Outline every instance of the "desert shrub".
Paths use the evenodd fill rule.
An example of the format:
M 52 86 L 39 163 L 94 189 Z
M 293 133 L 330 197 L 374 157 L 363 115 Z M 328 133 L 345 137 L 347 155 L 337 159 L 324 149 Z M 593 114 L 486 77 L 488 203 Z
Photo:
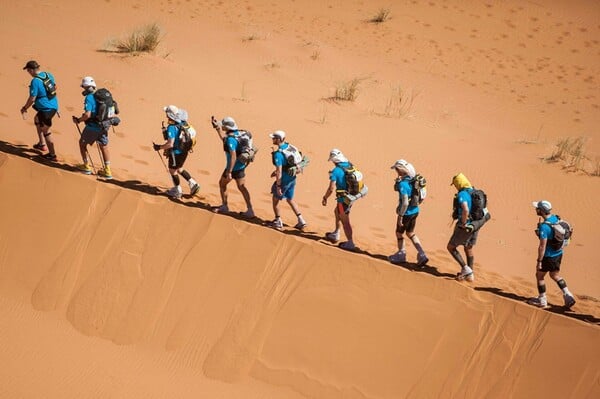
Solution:
M 369 22 L 377 24 L 382 23 L 386 21 L 390 18 L 390 10 L 388 9 L 381 8 L 370 20 L 369 18 Z
M 126 53 L 153 52 L 157 47 L 161 39 L 160 35 L 162 30 L 160 28 L 155 22 L 137 29 L 124 38 L 115 40 L 112 44 L 115 49 L 119 52 Z
M 412 90 L 405 90 L 400 86 L 396 86 L 392 88 L 390 96 L 384 110 L 384 115 L 390 117 L 403 117 L 409 115 L 411 111 L 414 102 L 419 93 Z
M 357 98 L 358 94 L 358 89 L 361 79 L 355 78 L 348 81 L 341 82 L 336 85 L 335 90 L 335 95 L 330 99 L 337 101 L 348 101 L 353 102 Z

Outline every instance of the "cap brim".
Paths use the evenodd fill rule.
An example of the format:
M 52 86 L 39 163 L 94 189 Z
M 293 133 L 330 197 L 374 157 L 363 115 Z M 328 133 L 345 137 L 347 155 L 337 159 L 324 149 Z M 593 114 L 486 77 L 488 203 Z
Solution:
M 538 207 L 538 205 L 539 201 L 534 201 L 533 203 L 532 201 L 532 206 L 537 209 Z

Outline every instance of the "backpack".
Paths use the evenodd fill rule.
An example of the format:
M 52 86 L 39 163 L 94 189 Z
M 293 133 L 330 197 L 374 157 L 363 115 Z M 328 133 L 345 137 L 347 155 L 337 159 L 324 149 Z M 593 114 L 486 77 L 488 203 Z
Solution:
M 303 160 L 303 156 L 300 150 L 296 147 L 288 143 L 288 146 L 284 149 L 278 149 L 277 151 L 283 154 L 286 163 L 283 167 L 284 171 L 292 167 L 298 166 Z
M 356 195 L 362 192 L 364 186 L 363 175 L 356 167 L 351 164 L 348 168 L 343 168 L 345 176 L 346 187 L 346 192 L 351 195 Z
M 46 92 L 46 96 L 49 100 L 53 99 L 56 95 L 56 87 L 55 83 L 51 80 L 48 74 L 48 73 L 44 72 L 45 76 L 44 78 L 38 75 L 34 77 L 42 81 L 44 88 Z
M 239 134 L 235 138 L 238 142 L 238 146 L 236 151 L 236 155 L 239 160 L 246 165 L 254 161 L 255 154 L 259 150 L 253 144 L 252 136 L 251 132 L 243 130 L 238 130 Z
M 193 148 L 196 143 L 196 136 L 197 134 L 195 129 L 189 123 L 185 121 L 178 125 L 179 131 L 178 149 L 185 152 L 193 152 Z
M 487 197 L 483 190 L 474 188 L 471 192 L 471 196 L 472 204 L 471 208 L 470 215 L 471 220 L 476 221 L 480 220 L 484 218 L 487 211 Z
M 573 231 L 573 229 L 569 222 L 559 219 L 561 218 L 557 215 L 559 221 L 556 223 L 551 223 L 546 221 L 541 222 L 551 227 L 553 233 L 553 237 L 548 241 L 548 245 L 554 250 L 561 250 L 569 244 Z
M 93 96 L 96 102 L 96 112 L 93 118 L 94 120 L 105 127 L 112 125 L 111 119 L 115 117 L 115 115 L 119 113 L 117 102 L 113 98 L 111 93 L 106 88 L 101 88 L 94 92 Z
M 412 178 L 410 182 L 412 186 L 412 194 L 409 202 L 409 206 L 418 206 L 423 202 L 427 195 L 426 185 L 427 183 L 425 177 L 424 177 L 418 173 L 414 178 Z

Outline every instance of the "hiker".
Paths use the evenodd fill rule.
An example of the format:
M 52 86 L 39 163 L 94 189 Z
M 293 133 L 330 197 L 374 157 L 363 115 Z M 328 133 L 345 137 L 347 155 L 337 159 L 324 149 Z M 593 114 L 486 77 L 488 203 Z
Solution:
M 563 242 L 553 243 L 557 239 L 553 225 L 558 224 L 560 220 L 558 216 L 552 213 L 552 206 L 550 202 L 546 200 L 540 200 L 532 203 L 537 215 L 541 219 L 535 232 L 539 239 L 536 264 L 536 277 L 537 287 L 539 295 L 527 301 L 530 304 L 543 308 L 548 306 L 546 295 L 545 275 L 549 273 L 551 279 L 555 281 L 563 293 L 564 304 L 565 308 L 570 309 L 576 302 L 575 298 L 569 290 L 566 281 L 559 275 L 563 252 Z
M 220 178 L 219 183 L 220 193 L 222 202 L 220 206 L 213 207 L 213 211 L 219 213 L 225 213 L 229 212 L 227 187 L 231 180 L 235 180 L 237 186 L 245 201 L 247 208 L 246 212 L 241 212 L 241 215 L 248 218 L 253 218 L 255 215 L 253 209 L 249 192 L 245 184 L 245 170 L 251 159 L 242 157 L 242 145 L 241 140 L 242 136 L 247 137 L 247 132 L 240 130 L 232 117 L 225 117 L 219 122 L 212 116 L 211 121 L 213 127 L 217 132 L 223 143 L 223 147 L 226 158 L 226 166 Z
M 80 151 L 83 163 L 76 166 L 84 174 L 89 175 L 93 173 L 92 167 L 90 165 L 91 160 L 87 148 L 88 145 L 92 145 L 97 141 L 101 153 L 103 168 L 97 171 L 98 176 L 108 179 L 112 179 L 112 175 L 110 165 L 110 154 L 108 148 L 108 128 L 98 121 L 98 106 L 97 101 L 94 95 L 96 91 L 96 83 L 92 76 L 87 76 L 82 79 L 81 86 L 84 89 L 82 93 L 84 97 L 84 111 L 80 117 L 72 116 L 73 122 L 77 125 L 82 122 L 86 123 L 84 129 L 81 133 L 79 143 Z
M 353 166 L 339 149 L 331 149 L 328 160 L 334 163 L 335 167 L 329 173 L 329 185 L 322 199 L 322 205 L 326 206 L 329 197 L 335 192 L 336 194 L 336 206 L 334 210 L 335 222 L 335 229 L 331 232 L 326 233 L 325 238 L 332 243 L 337 243 L 340 238 L 340 226 L 342 226 L 347 240 L 339 244 L 340 248 L 350 250 L 355 250 L 355 245 L 353 238 L 353 233 L 349 218 L 351 209 L 354 202 L 367 194 L 367 187 L 362 183 L 362 175 Z M 348 184 L 350 176 L 354 176 L 354 181 L 359 186 L 351 192 Z
M 187 122 L 187 113 L 174 105 L 170 105 L 163 108 L 168 121 L 167 128 L 163 127 L 163 136 L 166 141 L 162 144 L 153 143 L 153 149 L 156 151 L 164 150 L 164 155 L 168 160 L 168 167 L 174 186 L 167 191 L 167 195 L 178 200 L 182 197 L 182 190 L 179 175 L 183 176 L 188 183 L 190 188 L 190 196 L 194 196 L 200 189 L 199 185 L 183 167 L 192 145 L 187 146 L 183 144 L 184 139 L 181 137 L 182 131 L 186 125 L 189 129 Z
M 294 196 L 297 175 L 302 172 L 303 165 L 301 165 L 303 158 L 299 150 L 285 141 L 286 135 L 285 131 L 278 130 L 268 135 L 272 140 L 273 145 L 278 147 L 272 153 L 272 161 L 275 169 L 270 176 L 276 178 L 271 188 L 273 209 L 276 218 L 269 225 L 278 230 L 283 230 L 283 225 L 280 214 L 280 201 L 284 199 L 287 201 L 297 218 L 297 224 L 293 227 L 299 230 L 303 230 L 307 224 L 300 212 L 299 208 L 293 198 Z
M 29 87 L 29 96 L 20 111 L 24 119 L 29 107 L 33 106 L 33 109 L 37 111 L 34 120 L 38 136 L 38 142 L 32 147 L 42 152 L 49 151 L 43 157 L 51 161 L 56 161 L 57 158 L 54 143 L 52 139 L 50 129 L 54 115 L 58 113 L 58 100 L 56 94 L 56 85 L 54 77 L 51 73 L 40 71 L 40 66 L 34 59 L 27 62 L 23 69 L 27 71 L 32 77 Z
M 476 243 L 478 234 L 478 230 L 472 228 L 471 224 L 470 213 L 472 209 L 472 199 L 471 195 L 473 188 L 468 179 L 461 172 L 453 177 L 451 185 L 454 185 L 457 190 L 454 201 L 453 217 L 456 221 L 453 233 L 447 245 L 447 249 L 452 256 L 461 267 L 461 271 L 456 276 L 457 280 L 465 280 L 470 282 L 474 281 L 474 275 L 473 271 L 474 259 L 473 248 Z M 467 261 L 466 263 L 457 249 L 458 246 L 463 246 Z
M 406 263 L 406 253 L 403 235 L 406 235 L 411 241 L 417 251 L 417 266 L 422 267 L 427 264 L 428 259 L 415 232 L 416 222 L 419 212 L 419 196 L 418 191 L 414 184 L 417 175 L 413 165 L 402 159 L 395 162 L 390 168 L 395 170 L 398 176 L 394 184 L 394 190 L 399 193 L 399 204 L 396 210 L 397 215 L 396 232 L 398 251 L 389 257 L 390 262 L 395 263 Z

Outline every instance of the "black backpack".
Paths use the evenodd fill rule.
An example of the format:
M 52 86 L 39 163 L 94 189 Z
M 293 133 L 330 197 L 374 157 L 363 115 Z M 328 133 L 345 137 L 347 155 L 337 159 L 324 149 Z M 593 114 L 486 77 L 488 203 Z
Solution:
M 426 189 L 427 181 L 422 175 L 418 174 L 413 178 L 412 178 L 410 182 L 412 187 L 412 194 L 409 202 L 409 206 L 418 206 L 423 202 L 426 197 Z
M 48 73 L 44 72 L 45 77 L 42 77 L 38 75 L 34 77 L 42 81 L 44 88 L 46 92 L 46 96 L 49 100 L 53 99 L 56 95 L 56 87 L 55 83 L 51 80 L 48 74 Z
M 117 103 L 113 98 L 109 90 L 102 88 L 94 92 L 94 98 L 96 102 L 96 112 L 94 116 L 95 121 L 101 124 L 104 122 L 110 121 L 115 115 L 119 113 Z
M 483 219 L 485 215 L 485 211 L 487 207 L 487 197 L 484 191 L 479 189 L 474 188 L 471 192 L 472 205 L 470 213 L 471 217 L 471 220 L 475 221 Z

